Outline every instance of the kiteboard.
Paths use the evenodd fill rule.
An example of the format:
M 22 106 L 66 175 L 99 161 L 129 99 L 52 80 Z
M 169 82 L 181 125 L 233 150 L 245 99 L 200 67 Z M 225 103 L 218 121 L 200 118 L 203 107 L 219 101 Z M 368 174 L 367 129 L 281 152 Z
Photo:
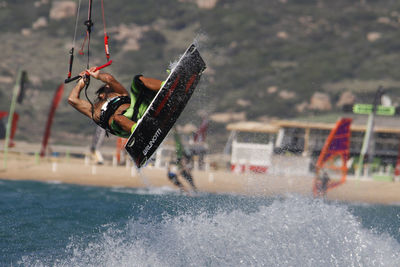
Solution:
M 191 44 L 187 49 L 169 75 L 166 81 L 149 106 L 142 118 L 138 120 L 137 125 L 126 143 L 125 148 L 135 163 L 138 168 L 142 167 L 157 149 L 169 132 L 184 109 L 195 89 L 201 77 L 202 73 L 207 67 L 199 52 L 195 44 Z

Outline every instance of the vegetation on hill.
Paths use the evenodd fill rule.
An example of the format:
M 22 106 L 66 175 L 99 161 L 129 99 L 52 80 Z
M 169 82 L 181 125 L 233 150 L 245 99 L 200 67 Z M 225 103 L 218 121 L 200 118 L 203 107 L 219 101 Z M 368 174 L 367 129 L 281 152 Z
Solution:
M 107 27 L 110 33 L 110 46 L 114 65 L 108 69 L 127 86 L 137 72 L 163 79 L 170 62 L 175 60 L 196 36 L 200 41 L 201 49 L 208 66 L 202 82 L 179 123 L 200 123 L 199 115 L 202 111 L 211 114 L 219 112 L 245 112 L 246 119 L 257 120 L 267 117 L 289 118 L 339 110 L 335 105 L 342 92 L 349 91 L 357 95 L 357 101 L 370 102 L 378 84 L 385 86 L 394 101 L 398 103 L 400 80 L 400 2 L 391 0 L 362 0 L 358 1 L 336 0 L 267 0 L 218 0 L 213 8 L 202 8 L 194 1 L 170 0 L 161 2 L 154 0 L 114 0 L 105 2 Z M 18 67 L 26 69 L 32 81 L 25 103 L 17 108 L 21 116 L 19 137 L 33 141 L 40 140 L 53 93 L 66 76 L 69 50 L 73 36 L 75 17 L 55 18 L 50 15 L 59 0 L 28 0 L 4 1 L 0 2 L 0 27 L 3 58 L 0 64 L 0 110 L 7 110 L 14 76 Z M 66 104 L 65 99 L 57 112 L 53 133 L 54 141 L 73 142 L 66 136 L 86 136 L 93 131 L 93 125 Z M 93 18 L 95 25 L 92 41 L 92 54 L 91 61 L 93 65 L 105 62 L 102 44 L 102 26 L 100 1 L 93 0 Z M 307 108 L 311 98 L 316 91 L 329 95 L 333 109 L 324 111 Z M 81 45 L 88 1 L 83 1 L 79 23 L 77 47 Z M 223 140 L 224 124 L 213 123 L 210 136 L 220 134 L 218 140 Z M 85 67 L 85 58 L 77 56 L 74 72 L 78 72 Z M 66 87 L 65 98 L 71 88 L 72 84 Z M 298 108 L 300 103 L 306 103 L 303 109 Z M 89 93 L 93 96 L 94 88 Z

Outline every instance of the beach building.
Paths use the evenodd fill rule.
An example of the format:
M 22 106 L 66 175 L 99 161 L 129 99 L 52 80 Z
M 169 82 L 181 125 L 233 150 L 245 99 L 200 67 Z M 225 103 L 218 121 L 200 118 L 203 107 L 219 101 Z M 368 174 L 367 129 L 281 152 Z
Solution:
M 267 172 L 275 174 L 286 173 L 305 174 L 313 171 L 313 167 L 329 133 L 334 126 L 335 122 L 304 121 L 298 120 L 272 120 L 268 123 L 254 122 L 241 122 L 228 124 L 226 129 L 231 132 L 229 141 L 231 156 L 231 169 L 234 171 L 239 171 L 243 172 L 247 170 L 261 172 Z M 396 164 L 399 152 L 400 136 L 400 119 L 395 117 L 386 117 L 380 116 L 375 119 L 374 132 L 369 152 L 369 163 L 373 162 L 375 167 L 382 172 L 382 168 L 386 169 L 390 167 L 393 169 Z M 350 148 L 350 157 L 358 158 L 360 153 L 366 129 L 367 120 L 367 116 L 359 115 L 347 114 L 344 117 L 352 118 Z M 259 150 L 259 156 L 247 156 L 252 154 Z M 353 160 L 354 164 L 358 161 Z M 247 162 L 243 159 L 247 158 Z

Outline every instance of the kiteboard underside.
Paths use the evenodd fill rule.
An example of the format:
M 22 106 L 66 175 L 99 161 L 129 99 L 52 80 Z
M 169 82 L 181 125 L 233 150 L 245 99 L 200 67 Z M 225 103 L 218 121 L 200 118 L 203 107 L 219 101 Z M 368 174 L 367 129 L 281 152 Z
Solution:
M 167 80 L 154 99 L 146 111 L 143 117 L 139 120 L 135 129 L 127 141 L 125 148 L 135 163 L 138 168 L 142 167 L 157 149 L 169 132 L 185 107 L 195 89 L 206 66 L 202 58 L 195 45 L 191 44 L 185 52 L 178 62 L 176 67 L 172 70 Z

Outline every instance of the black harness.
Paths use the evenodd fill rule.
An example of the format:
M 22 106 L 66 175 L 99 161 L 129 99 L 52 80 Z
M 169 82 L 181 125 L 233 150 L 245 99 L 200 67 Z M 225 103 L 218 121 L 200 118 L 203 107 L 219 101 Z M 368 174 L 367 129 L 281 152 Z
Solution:
M 97 124 L 104 129 L 112 134 L 114 134 L 114 132 L 109 125 L 109 119 L 122 104 L 126 104 L 131 102 L 130 98 L 127 96 L 118 96 L 110 99 L 103 105 L 101 109 L 99 122 Z M 136 102 L 135 105 L 136 107 Z
M 100 118 L 97 124 L 111 134 L 116 134 L 111 128 L 109 124 L 109 119 L 122 104 L 131 103 L 130 97 L 126 96 L 118 96 L 110 99 L 105 103 L 103 105 L 101 109 Z M 134 80 L 135 85 L 139 90 L 139 94 L 138 94 L 134 105 L 132 118 L 129 118 L 137 123 L 139 108 L 140 106 L 145 99 L 149 99 L 149 100 L 153 99 L 156 93 L 147 88 L 139 78 L 143 75 L 135 75 Z

